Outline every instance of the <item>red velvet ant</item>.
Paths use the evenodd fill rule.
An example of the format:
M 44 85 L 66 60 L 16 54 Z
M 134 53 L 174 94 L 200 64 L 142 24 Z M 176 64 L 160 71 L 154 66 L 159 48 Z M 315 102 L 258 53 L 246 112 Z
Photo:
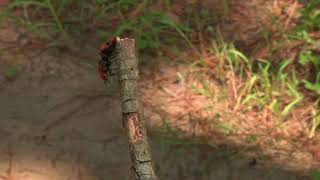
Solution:
M 100 53 L 99 53 L 101 58 L 98 63 L 98 70 L 100 78 L 105 81 L 106 79 L 107 81 L 107 74 L 111 75 L 109 76 L 113 75 L 111 71 L 112 71 L 111 67 L 111 63 L 110 58 L 116 46 L 116 39 L 114 38 L 111 43 L 109 40 L 107 43 L 101 45 L 100 48 Z

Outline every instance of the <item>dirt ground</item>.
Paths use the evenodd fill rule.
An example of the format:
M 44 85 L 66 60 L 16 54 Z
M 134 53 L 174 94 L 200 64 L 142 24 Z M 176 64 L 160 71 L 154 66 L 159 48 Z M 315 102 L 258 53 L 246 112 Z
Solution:
M 119 95 L 117 84 L 110 85 L 106 91 L 105 86 L 98 77 L 94 63 L 98 57 L 94 47 L 86 47 L 82 57 L 92 57 L 91 63 L 88 59 L 76 57 L 71 54 L 57 55 L 54 50 L 42 51 L 19 51 L 19 48 L 5 49 L 10 45 L 14 47 L 17 42 L 17 34 L 12 30 L 2 28 L 1 39 L 1 50 L 0 69 L 2 73 L 0 77 L 0 131 L 1 135 L 0 156 L 0 179 L 15 180 L 108 180 L 129 179 L 130 169 L 130 160 L 126 138 L 121 122 Z M 146 108 L 148 128 L 153 154 L 160 179 L 170 179 L 175 180 L 182 179 L 257 180 L 306 180 L 311 178 L 306 176 L 305 169 L 290 170 L 284 166 L 274 165 L 270 162 L 265 165 L 266 158 L 242 153 L 243 148 L 235 144 L 224 144 L 210 145 L 167 138 L 161 131 L 148 106 Z M 161 66 L 155 65 L 150 66 L 148 56 L 141 55 L 142 79 L 143 88 L 148 88 L 149 77 L 161 79 L 161 74 L 156 77 L 149 76 L 148 72 L 153 71 Z M 152 92 L 163 91 L 173 96 L 184 88 L 183 84 L 171 83 L 178 87 L 178 91 L 153 87 Z M 6 69 L 12 66 L 16 67 L 17 73 L 11 76 L 5 75 Z M 177 69 L 175 64 L 166 64 L 169 70 Z M 161 68 L 162 74 L 167 75 L 166 69 Z M 13 33 L 9 37 L 8 32 Z M 26 43 L 29 47 L 33 45 Z

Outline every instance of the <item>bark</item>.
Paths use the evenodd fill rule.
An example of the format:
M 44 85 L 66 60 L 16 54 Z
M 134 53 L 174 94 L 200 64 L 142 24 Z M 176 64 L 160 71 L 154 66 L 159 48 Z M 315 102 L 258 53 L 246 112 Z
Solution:
M 128 140 L 130 153 L 133 165 L 132 168 L 134 175 L 135 179 L 140 180 L 157 180 L 154 168 L 150 149 L 149 145 L 146 131 L 142 105 L 141 100 L 141 94 L 139 86 L 139 81 L 138 60 L 136 55 L 135 44 L 134 39 L 124 39 L 116 38 L 117 42 L 114 54 L 114 59 L 116 63 L 117 67 L 118 80 L 120 85 L 120 89 L 121 101 L 123 120 L 123 124 L 126 129 Z

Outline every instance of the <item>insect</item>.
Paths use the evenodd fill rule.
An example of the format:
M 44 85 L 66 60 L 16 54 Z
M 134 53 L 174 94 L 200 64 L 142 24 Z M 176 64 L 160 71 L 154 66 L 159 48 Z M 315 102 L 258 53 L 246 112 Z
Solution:
M 112 74 L 111 63 L 110 59 L 116 46 L 116 39 L 114 38 L 111 42 L 109 41 L 106 43 L 101 45 L 100 47 L 100 51 L 99 53 L 101 58 L 98 62 L 98 70 L 100 78 L 105 81 L 105 80 L 107 80 L 108 73 L 110 76 L 115 74 Z

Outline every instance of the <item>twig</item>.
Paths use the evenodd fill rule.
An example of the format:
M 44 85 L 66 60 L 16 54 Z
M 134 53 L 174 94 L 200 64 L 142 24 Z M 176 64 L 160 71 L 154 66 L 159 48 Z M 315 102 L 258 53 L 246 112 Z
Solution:
M 120 85 L 121 107 L 122 105 L 123 124 L 126 129 L 129 147 L 131 158 L 133 165 L 131 169 L 134 171 L 133 175 L 136 180 L 157 180 L 152 159 L 149 145 L 147 137 L 144 118 L 141 99 L 141 94 L 139 84 L 138 60 L 136 56 L 135 43 L 134 39 L 121 39 L 117 37 L 116 40 L 116 47 L 111 57 L 110 61 L 116 62 L 117 66 L 118 76 L 118 80 Z

